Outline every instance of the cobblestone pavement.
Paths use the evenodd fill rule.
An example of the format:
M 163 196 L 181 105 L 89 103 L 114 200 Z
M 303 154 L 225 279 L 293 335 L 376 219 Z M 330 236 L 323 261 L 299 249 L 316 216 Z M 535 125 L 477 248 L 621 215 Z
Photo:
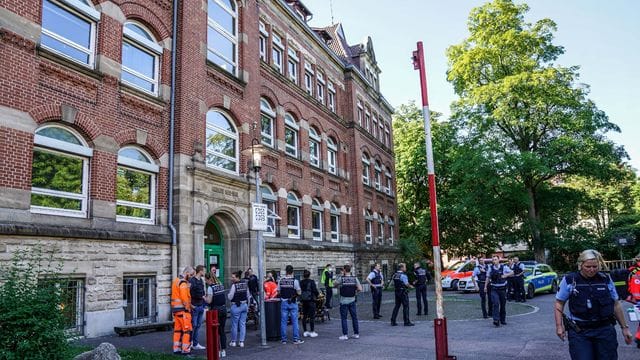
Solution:
M 336 305 L 331 311 L 331 320 L 316 324 L 317 338 L 304 338 L 305 343 L 300 345 L 287 344 L 282 346 L 279 341 L 269 342 L 266 348 L 260 347 L 260 333 L 249 323 L 245 348 L 227 348 L 227 358 L 234 359 L 361 359 L 435 359 L 435 348 L 433 322 L 435 307 L 433 290 L 429 289 L 429 316 L 416 316 L 415 298 L 410 294 L 411 320 L 417 325 L 413 327 L 402 327 L 401 310 L 399 316 L 399 327 L 390 327 L 389 320 L 393 305 L 393 292 L 384 292 L 382 309 L 383 319 L 372 320 L 370 297 L 368 293 L 362 294 L 358 301 L 358 313 L 361 338 L 343 341 L 337 338 L 341 334 L 339 313 Z M 448 320 L 448 336 L 449 352 L 461 360 L 495 360 L 518 359 L 554 360 L 569 359 L 568 344 L 556 338 L 553 316 L 553 295 L 540 295 L 524 304 L 508 302 L 507 313 L 507 325 L 495 329 L 490 319 L 482 319 L 478 294 L 463 294 L 445 291 L 445 314 Z M 133 348 L 145 351 L 170 353 L 172 332 L 156 332 L 132 337 L 112 336 L 82 340 L 77 343 L 95 346 L 102 342 L 109 342 L 120 348 Z M 625 345 L 618 329 L 619 360 L 640 360 L 640 350 L 633 345 Z M 206 333 L 202 330 L 199 339 L 204 343 Z M 205 350 L 194 353 L 206 358 Z M 349 330 L 352 335 L 351 324 L 349 320 Z

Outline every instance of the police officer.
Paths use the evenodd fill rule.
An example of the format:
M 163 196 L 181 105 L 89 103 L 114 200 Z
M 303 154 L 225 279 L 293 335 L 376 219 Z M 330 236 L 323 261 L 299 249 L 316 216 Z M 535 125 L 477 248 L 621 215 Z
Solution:
M 301 344 L 305 342 L 300 339 L 298 320 L 298 313 L 299 309 L 296 297 L 301 294 L 301 288 L 298 280 L 294 278 L 292 265 L 287 265 L 285 269 L 286 275 L 279 280 L 278 285 L 278 290 L 281 300 L 281 340 L 282 344 L 287 344 L 287 323 L 290 316 L 291 319 L 293 333 L 293 344 Z
M 479 257 L 476 263 L 472 276 L 472 280 L 476 288 L 478 288 L 481 301 L 481 306 L 483 317 L 485 319 L 492 315 L 492 304 L 489 296 L 489 312 L 487 312 L 487 293 L 485 288 L 487 277 L 487 267 L 483 260 Z
M 372 267 L 371 271 L 366 279 L 370 286 L 372 297 L 372 301 L 373 319 L 379 319 L 383 317 L 380 314 L 381 301 L 382 297 L 382 289 L 384 280 L 380 270 L 380 264 L 376 263 Z
M 428 315 L 427 292 L 427 288 L 426 283 L 430 278 L 430 274 L 423 268 L 419 262 L 414 262 L 414 272 L 415 278 L 414 285 L 416 290 L 417 310 L 417 316 L 423 315 L 422 309 L 422 305 L 424 305 L 424 315 Z
M 209 305 L 210 310 L 217 311 L 219 324 L 218 328 L 218 332 L 220 347 L 220 357 L 226 357 L 226 335 L 225 328 L 227 316 L 225 291 L 224 284 L 216 277 L 216 272 L 213 271 L 205 275 L 206 281 L 208 286 L 207 291 L 206 301 Z
M 491 293 L 493 322 L 494 326 L 506 325 L 506 302 L 507 280 L 510 277 L 514 275 L 508 265 L 500 264 L 499 256 L 492 256 L 492 265 L 489 266 L 487 273 L 487 281 L 485 284 L 485 292 L 490 285 Z
M 353 331 L 353 339 L 359 339 L 359 325 L 357 315 L 356 300 L 356 296 L 358 292 L 362 291 L 362 287 L 358 279 L 351 274 L 351 266 L 347 264 L 348 265 L 344 265 L 344 273 L 336 279 L 335 286 L 339 286 L 340 302 L 340 314 L 341 318 L 342 334 L 339 338 L 341 340 L 347 340 L 348 338 L 347 314 L 351 315 Z
M 248 303 L 250 298 L 251 298 L 247 282 L 242 279 L 242 271 L 240 270 L 231 274 L 232 285 L 227 296 L 232 303 L 230 311 L 231 315 L 231 338 L 230 347 L 244 347 L 244 343 L 246 335 L 246 320 L 248 312 Z
M 520 262 L 517 256 L 513 258 L 513 263 L 511 269 L 513 272 L 513 280 L 514 300 L 517 302 L 526 302 L 525 292 L 524 285 L 524 272 L 525 268 L 523 263 Z
M 568 332 L 570 357 L 575 360 L 581 359 L 616 360 L 618 343 L 614 325 L 616 321 L 620 324 L 626 344 L 631 344 L 632 336 L 628 326 L 613 282 L 607 274 L 600 272 L 603 260 L 599 252 L 592 250 L 585 250 L 579 255 L 577 263 L 579 271 L 567 274 L 560 283 L 559 290 L 556 295 L 555 312 L 556 334 L 564 341 Z M 564 305 L 569 300 L 569 316 L 564 315 Z
M 402 305 L 403 309 L 403 318 L 405 326 L 414 326 L 414 324 L 410 322 L 409 315 L 409 307 L 408 288 L 413 288 L 412 284 L 409 284 L 407 275 L 405 274 L 406 266 L 404 263 L 399 263 L 397 272 L 393 275 L 392 279 L 394 283 L 395 291 L 395 305 L 392 313 L 391 322 L 391 326 L 397 326 L 396 320 L 400 306 Z

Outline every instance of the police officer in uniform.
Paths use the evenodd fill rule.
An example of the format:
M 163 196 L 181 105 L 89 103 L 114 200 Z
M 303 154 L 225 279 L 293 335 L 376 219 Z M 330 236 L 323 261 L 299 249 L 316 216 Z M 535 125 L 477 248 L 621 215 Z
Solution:
M 579 271 L 567 274 L 560 283 L 559 290 L 556 295 L 555 312 L 556 333 L 560 339 L 565 340 L 568 332 L 570 357 L 574 360 L 590 359 L 603 360 L 616 360 L 618 343 L 615 326 L 616 320 L 620 325 L 626 344 L 632 344 L 632 336 L 628 326 L 613 282 L 607 274 L 600 272 L 603 260 L 599 252 L 592 250 L 585 250 L 579 255 L 577 263 Z M 569 316 L 564 315 L 564 305 L 569 301 Z
M 339 286 L 340 302 L 340 314 L 341 318 L 342 334 L 339 338 L 339 340 L 347 340 L 348 336 L 347 314 L 351 315 L 353 331 L 353 339 L 359 339 L 359 327 L 357 315 L 356 300 L 356 296 L 358 292 L 362 291 L 362 287 L 358 279 L 351 274 L 351 266 L 347 264 L 344 267 L 344 273 L 336 279 L 335 286 Z
M 226 357 L 226 335 L 225 328 L 227 316 L 225 290 L 224 285 L 217 277 L 215 272 L 209 272 L 205 277 L 208 285 L 207 292 L 206 301 L 209 305 L 209 310 L 217 311 L 219 324 L 218 329 L 218 333 L 220 345 L 220 357 Z
M 487 274 L 487 278 L 488 280 L 485 285 L 485 292 L 490 284 L 491 288 L 491 293 L 493 322 L 494 326 L 499 327 L 501 324 L 506 326 L 506 300 L 507 282 L 508 278 L 513 276 L 513 273 L 508 265 L 500 264 L 499 257 L 494 255 L 492 258 L 492 265 L 490 265 Z
M 416 262 L 414 265 L 414 273 L 416 280 L 414 281 L 414 285 L 416 290 L 417 310 L 417 315 L 419 316 L 423 314 L 428 316 L 427 292 L 427 288 L 426 284 L 430 279 L 430 275 L 426 269 L 422 268 L 420 263 Z M 422 305 L 424 305 L 424 312 L 422 312 Z
M 525 268 L 523 263 L 520 262 L 518 257 L 513 257 L 513 264 L 511 268 L 514 274 L 513 278 L 514 296 L 514 300 L 517 302 L 526 302 L 526 299 L 524 285 L 524 272 Z
M 410 322 L 409 315 L 409 307 L 408 288 L 413 288 L 413 285 L 409 284 L 407 275 L 405 274 L 406 266 L 403 262 L 398 265 L 398 271 L 393 275 L 392 279 L 394 283 L 395 291 L 395 305 L 392 313 L 391 322 L 391 326 L 397 326 L 396 320 L 400 306 L 402 305 L 403 309 L 403 318 L 405 326 L 414 326 L 414 324 Z
M 293 277 L 293 265 L 287 265 L 285 269 L 286 275 L 279 280 L 278 285 L 278 290 L 281 300 L 281 340 L 282 344 L 287 344 L 287 322 L 291 316 L 291 320 L 293 333 L 293 344 L 301 344 L 305 342 L 300 339 L 298 320 L 298 311 L 299 313 L 298 303 L 296 299 L 301 293 L 301 288 L 298 280 Z
M 237 346 L 244 347 L 244 342 L 246 335 L 246 320 L 248 312 L 248 303 L 250 298 L 250 294 L 247 282 L 242 279 L 242 272 L 241 270 L 231 274 L 232 285 L 227 296 L 232 303 L 230 311 L 232 319 L 231 326 L 231 339 L 230 346 L 233 347 Z
M 373 319 L 379 319 L 383 317 L 380 314 L 381 301 L 382 297 L 382 289 L 384 280 L 380 270 L 380 264 L 376 263 L 372 267 L 371 271 L 366 279 L 370 286 L 372 297 L 372 301 Z
M 478 288 L 481 301 L 481 306 L 483 317 L 485 319 L 492 315 L 492 303 L 489 295 L 489 312 L 487 312 L 487 293 L 485 288 L 487 277 L 487 267 L 483 260 L 479 257 L 476 263 L 472 276 L 472 281 L 474 282 L 474 286 Z

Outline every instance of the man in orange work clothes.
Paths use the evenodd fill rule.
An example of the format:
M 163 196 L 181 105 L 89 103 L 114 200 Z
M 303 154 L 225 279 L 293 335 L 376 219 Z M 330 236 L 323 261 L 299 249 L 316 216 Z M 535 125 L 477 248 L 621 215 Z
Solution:
M 637 254 L 634 260 L 636 263 L 629 268 L 628 289 L 629 295 L 627 299 L 630 303 L 636 304 L 640 302 L 640 254 Z M 640 348 L 640 323 L 635 335 L 635 341 L 638 348 Z
M 172 284 L 171 299 L 171 308 L 174 320 L 173 349 L 173 354 L 182 354 L 186 355 L 191 353 L 191 343 L 192 321 L 190 312 L 192 308 L 190 292 L 189 279 L 196 274 L 193 267 L 186 267 L 181 275 L 173 280 Z

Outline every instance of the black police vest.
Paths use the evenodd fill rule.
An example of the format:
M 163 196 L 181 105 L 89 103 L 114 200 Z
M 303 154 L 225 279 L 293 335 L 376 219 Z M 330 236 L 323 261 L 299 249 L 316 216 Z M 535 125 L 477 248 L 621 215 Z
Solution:
M 295 282 L 295 278 L 291 277 L 284 277 L 279 280 L 280 293 L 280 297 L 283 299 L 289 299 L 293 298 L 296 294 L 296 291 L 294 286 Z
M 225 289 L 223 284 L 218 284 L 214 285 L 210 285 L 211 288 L 213 293 L 212 300 L 210 306 L 213 307 L 218 307 L 225 306 L 226 304 Z
M 503 264 L 502 263 L 496 271 L 495 267 L 492 265 L 490 265 L 491 274 L 490 277 L 492 286 L 497 287 L 502 287 L 506 286 L 507 282 L 507 280 L 501 277 L 504 273 L 504 269 L 505 265 Z
M 356 296 L 357 288 L 357 283 L 358 285 L 357 278 L 354 276 L 348 275 L 346 276 L 342 276 L 341 281 L 340 292 L 340 296 L 343 297 L 354 297 Z
M 194 306 L 203 305 L 203 298 L 205 294 L 205 290 L 204 285 L 201 279 L 193 277 L 189 280 L 190 282 L 190 287 L 191 301 Z
M 375 285 L 379 285 L 382 284 L 382 278 L 380 272 L 373 270 L 374 276 L 372 280 L 371 278 L 371 283 Z
M 516 264 L 514 264 L 512 270 L 514 272 L 514 276 L 516 276 L 520 275 L 523 271 L 520 267 L 520 263 Z
M 247 296 L 247 292 L 248 288 L 247 283 L 243 281 L 239 281 L 231 286 L 235 286 L 235 291 L 233 299 L 231 301 L 235 303 L 243 302 L 248 300 Z
M 406 287 L 405 283 L 401 280 L 401 275 L 404 273 L 402 272 L 397 272 L 393 275 L 392 279 L 394 283 L 395 291 L 397 292 L 401 292 L 405 290 L 407 288 Z
M 614 314 L 614 306 L 615 302 L 611 296 L 608 286 L 610 279 L 606 274 L 600 272 L 590 279 L 585 278 L 578 272 L 574 272 L 566 275 L 566 283 L 575 287 L 569 299 L 569 308 L 572 315 L 586 321 L 600 321 L 613 319 Z
M 475 267 L 479 269 L 478 275 L 477 276 L 478 282 L 486 282 L 487 275 L 486 272 L 486 266 L 477 266 Z M 485 271 L 482 271 L 483 270 Z
M 417 283 L 416 281 L 417 285 L 424 285 L 426 284 L 427 274 L 426 270 L 422 268 L 419 268 L 414 271 L 416 277 Z

